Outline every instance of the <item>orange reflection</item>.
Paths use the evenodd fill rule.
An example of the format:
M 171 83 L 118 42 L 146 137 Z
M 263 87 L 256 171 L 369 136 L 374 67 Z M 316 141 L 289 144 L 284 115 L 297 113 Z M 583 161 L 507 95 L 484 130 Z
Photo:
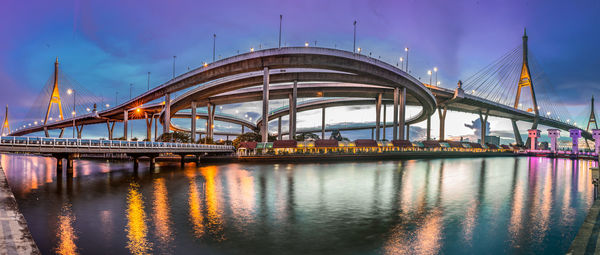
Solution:
M 136 183 L 131 183 L 130 186 L 127 199 L 128 206 L 127 211 L 127 219 L 128 221 L 126 229 L 128 240 L 129 238 L 127 247 L 132 254 L 148 254 L 151 250 L 151 243 L 147 239 L 147 235 L 148 229 L 146 223 L 146 217 L 141 193 L 139 191 L 139 185 Z
M 219 208 L 218 194 L 217 185 L 215 178 L 217 173 L 217 167 L 212 166 L 201 168 L 201 173 L 205 179 L 205 193 L 207 210 L 208 226 L 209 231 L 213 237 L 217 241 L 222 241 L 226 239 L 223 235 L 222 216 L 221 217 L 222 212 Z
M 78 254 L 77 249 L 75 242 L 77 238 L 73 225 L 75 218 L 72 214 L 70 205 L 67 204 L 63 206 L 61 215 L 59 216 L 58 223 L 58 229 L 57 233 L 58 245 L 55 250 L 57 254 Z
M 226 175 L 229 189 L 229 200 L 232 212 L 235 216 L 236 222 L 235 227 L 243 231 L 245 226 L 253 221 L 252 217 L 255 204 L 254 178 L 245 170 L 237 168 L 237 165 L 233 165 Z
M 157 236 L 162 248 L 167 248 L 172 240 L 173 239 L 172 234 L 168 199 L 168 195 L 164 178 L 159 178 L 154 180 L 154 197 L 153 206 L 154 212 L 153 217 L 155 228 L 155 235 Z
M 195 170 L 190 168 L 186 168 L 185 173 L 189 180 L 190 186 L 188 201 L 190 207 L 189 210 L 190 220 L 192 224 L 194 235 L 197 239 L 203 236 L 205 232 L 203 223 L 202 206 L 201 200 L 200 198 L 200 194 L 198 190 L 198 186 L 195 180 Z

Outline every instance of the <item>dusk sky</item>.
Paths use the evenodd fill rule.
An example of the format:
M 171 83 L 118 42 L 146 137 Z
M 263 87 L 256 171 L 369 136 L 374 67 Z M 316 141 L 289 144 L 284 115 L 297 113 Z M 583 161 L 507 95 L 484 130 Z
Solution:
M 404 53 L 404 46 L 411 49 L 409 58 L 411 74 L 416 77 L 427 77 L 427 70 L 435 66 L 439 68 L 439 79 L 443 87 L 454 88 L 459 79 L 465 79 L 520 44 L 524 26 L 529 36 L 529 48 L 554 86 L 551 90 L 561 97 L 572 116 L 582 123 L 589 112 L 589 99 L 592 94 L 598 94 L 600 57 L 598 49 L 600 42 L 600 1 L 276 1 L 29 1 L 3 0 L 0 17 L 0 105 L 8 104 L 14 125 L 26 114 L 52 73 L 54 59 L 58 56 L 62 71 L 95 94 L 114 104 L 115 92 L 119 91 L 121 102 L 129 97 L 129 84 L 134 83 L 134 96 L 146 90 L 147 72 L 151 72 L 151 88 L 171 79 L 173 55 L 177 55 L 175 73 L 180 74 L 212 60 L 212 35 L 216 33 L 216 53 L 223 58 L 254 48 L 277 47 L 279 15 L 283 15 L 283 45 L 299 46 L 309 42 L 318 46 L 352 50 L 352 22 L 357 19 L 357 46 L 373 56 L 394 64 Z M 449 137 L 474 133 L 463 125 L 468 124 L 478 116 L 450 112 L 447 125 Z M 491 128 L 501 136 L 510 129 L 509 120 L 490 118 Z M 319 111 L 304 114 L 305 126 L 319 123 Z M 328 118 L 328 122 L 347 121 L 348 109 L 332 109 L 342 113 Z M 143 123 L 135 123 L 137 137 L 143 136 Z M 437 117 L 433 116 L 433 132 L 437 135 Z M 362 114 L 368 118 L 371 112 L 368 107 Z M 105 129 L 98 128 L 98 133 L 105 136 Z

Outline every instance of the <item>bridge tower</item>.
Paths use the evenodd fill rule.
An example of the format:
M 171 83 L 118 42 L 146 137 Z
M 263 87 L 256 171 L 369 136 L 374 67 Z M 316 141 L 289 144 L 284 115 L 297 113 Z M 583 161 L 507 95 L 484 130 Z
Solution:
M 2 127 L 0 132 L 0 136 L 2 136 L 7 135 L 11 133 L 10 126 L 8 120 L 8 105 L 6 105 L 5 118 L 3 122 Z
M 523 49 L 522 66 L 520 78 L 519 77 L 517 92 L 515 100 L 514 107 L 516 110 L 518 107 L 522 89 L 528 87 L 530 91 L 532 99 L 533 105 L 533 109 L 527 111 L 534 111 L 535 115 L 534 121 L 531 129 L 537 129 L 539 113 L 539 111 L 536 98 L 532 79 L 531 78 L 530 69 L 528 63 L 528 38 L 526 34 L 526 28 L 524 34 L 522 38 L 523 42 Z M 517 144 L 522 145 L 523 143 L 516 122 L 516 120 L 512 120 L 513 130 L 515 134 L 515 139 Z M 529 145 L 530 139 L 528 138 L 527 142 L 527 146 Z
M 598 129 L 597 120 L 596 122 L 594 107 L 594 98 L 592 95 L 591 102 L 591 110 L 587 126 L 586 131 L 590 131 L 591 124 L 593 123 L 594 125 L 594 129 Z
M 60 95 L 58 85 L 58 67 L 59 63 L 57 57 L 55 62 L 54 77 L 54 81 L 53 88 L 49 101 L 44 121 L 44 126 L 47 124 L 51 110 L 53 105 L 56 104 L 58 105 L 59 113 L 60 120 L 64 120 L 63 112 Z M 45 134 L 47 138 L 49 136 L 48 131 L 46 127 L 44 127 Z M 64 127 L 61 131 L 60 136 L 61 136 L 61 138 L 64 131 Z

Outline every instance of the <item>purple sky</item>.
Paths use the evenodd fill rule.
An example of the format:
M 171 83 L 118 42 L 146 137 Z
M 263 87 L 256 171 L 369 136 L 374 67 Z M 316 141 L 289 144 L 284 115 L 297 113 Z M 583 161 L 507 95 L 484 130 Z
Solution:
M 12 120 L 17 122 L 26 112 L 52 72 L 54 58 L 59 57 L 62 70 L 85 87 L 112 102 L 118 89 L 121 101 L 128 98 L 130 82 L 134 84 L 134 95 L 146 90 L 147 72 L 151 72 L 151 86 L 157 86 L 171 77 L 173 55 L 177 55 L 176 72 L 180 74 L 212 59 L 212 34 L 217 33 L 217 56 L 227 57 L 253 48 L 277 46 L 279 14 L 284 14 L 283 43 L 289 46 L 317 42 L 317 46 L 352 49 L 352 21 L 358 20 L 357 45 L 367 52 L 393 63 L 402 55 L 404 47 L 411 47 L 410 64 L 414 77 L 427 77 L 426 71 L 437 65 L 442 86 L 454 87 L 457 80 L 466 78 L 520 44 L 523 28 L 527 27 L 531 51 L 535 56 L 574 116 L 579 116 L 589 99 L 590 94 L 599 92 L 597 69 L 600 64 L 600 54 L 597 49 L 600 44 L 600 2 L 594 1 L 325 1 L 118 1 L 34 1 L 4 0 L 0 13 L 0 87 L 0 104 L 10 105 Z

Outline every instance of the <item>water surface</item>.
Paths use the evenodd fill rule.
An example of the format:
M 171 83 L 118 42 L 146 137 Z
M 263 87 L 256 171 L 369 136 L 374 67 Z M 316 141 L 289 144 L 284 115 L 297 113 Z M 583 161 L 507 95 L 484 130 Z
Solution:
M 73 176 L 56 176 L 54 160 L 49 158 L 11 155 L 2 155 L 0 161 L 36 242 L 43 253 L 124 254 L 160 253 L 165 254 L 397 254 L 534 253 L 565 254 L 592 204 L 593 189 L 589 167 L 596 164 L 590 161 L 538 158 L 489 158 L 422 160 L 313 164 L 233 164 L 196 166 L 192 162 L 181 169 L 178 164 L 159 164 L 153 173 L 143 165 L 136 174 L 130 162 L 76 161 Z

